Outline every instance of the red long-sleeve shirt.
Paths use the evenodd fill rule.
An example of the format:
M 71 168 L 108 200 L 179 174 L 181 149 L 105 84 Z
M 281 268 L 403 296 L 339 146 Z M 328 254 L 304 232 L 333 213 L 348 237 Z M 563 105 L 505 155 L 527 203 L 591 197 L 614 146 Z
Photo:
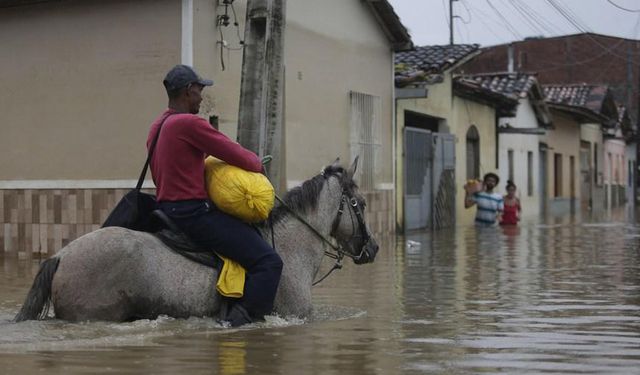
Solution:
M 195 115 L 184 113 L 177 113 L 173 110 L 168 109 L 152 123 L 147 140 L 147 148 L 149 148 L 163 119 L 170 114 L 164 123 L 154 151 L 150 165 L 153 180 L 156 186 L 156 193 L 158 201 L 172 201 L 208 198 L 205 186 L 204 173 L 204 160 L 207 155 L 213 156 L 230 164 L 249 171 L 259 172 L 263 169 L 260 159 L 252 152 L 231 140 L 227 136 L 215 129 L 203 119 Z

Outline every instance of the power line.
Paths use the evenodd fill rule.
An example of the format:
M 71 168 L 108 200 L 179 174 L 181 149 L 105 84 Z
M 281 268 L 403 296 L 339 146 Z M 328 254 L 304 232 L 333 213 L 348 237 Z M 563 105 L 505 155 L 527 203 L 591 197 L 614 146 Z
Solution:
M 584 60 L 576 61 L 569 63 L 557 63 L 549 62 L 545 64 L 550 66 L 549 68 L 541 69 L 536 69 L 536 72 L 543 72 L 562 68 L 564 67 L 580 65 L 588 63 L 594 61 L 603 57 L 606 55 L 611 53 L 611 51 L 619 47 L 623 42 L 624 44 L 624 39 L 620 39 L 619 41 L 608 49 L 603 50 L 602 52 L 597 55 L 586 58 Z M 621 57 L 616 55 L 616 57 L 622 58 Z
M 583 33 L 589 33 L 588 29 L 582 26 L 579 21 L 574 18 L 567 10 L 558 4 L 553 0 L 547 0 L 548 3 L 566 20 L 572 25 L 579 31 Z
M 509 0 L 509 2 L 513 7 L 519 13 L 526 23 L 528 23 L 535 32 L 542 34 L 544 34 L 544 32 L 537 24 L 532 21 L 530 16 L 524 11 L 520 8 L 518 3 L 517 3 L 513 0 Z
M 449 18 L 447 14 L 447 7 L 445 1 L 446 0 L 442 0 L 443 9 L 444 9 L 445 20 L 448 27 L 452 27 L 451 26 L 449 22 Z
M 468 24 L 471 22 L 472 18 L 471 12 L 470 11 L 467 5 L 464 0 L 462 0 L 460 1 L 467 12 L 468 17 L 468 21 L 466 21 L 460 16 L 456 16 L 461 19 L 464 24 Z
M 571 12 L 563 8 L 553 0 L 547 0 L 547 2 L 553 6 L 562 16 L 577 28 L 580 32 L 585 34 L 585 36 L 608 53 L 619 58 L 624 59 L 629 61 L 629 63 L 638 66 L 640 65 L 638 62 L 628 59 L 628 56 L 619 55 L 618 53 L 614 52 L 615 47 L 609 47 L 601 43 L 590 35 L 591 33 L 587 28 L 583 28 L 576 19 L 572 17 Z
M 526 1 L 518 0 L 513 0 L 517 3 L 539 24 L 552 35 L 557 34 L 564 34 L 563 30 L 558 27 L 552 22 L 548 21 L 547 17 L 541 15 L 533 8 L 528 5 Z
M 615 7 L 624 11 L 635 13 L 640 13 L 640 10 L 634 10 L 626 8 L 623 7 L 615 3 L 611 0 L 607 0 L 609 3 Z
M 522 37 L 517 31 L 502 14 L 490 1 L 491 0 L 486 0 L 487 4 L 490 6 L 503 22 L 504 24 L 507 28 L 516 38 L 517 39 L 522 39 Z
M 496 33 L 493 29 L 490 24 L 488 24 L 484 21 L 483 17 L 477 17 L 480 21 L 486 28 L 488 31 L 496 37 L 496 40 L 504 40 L 504 37 L 501 36 Z M 485 18 L 493 20 L 493 18 L 489 15 L 482 11 L 481 9 L 473 7 L 473 5 L 469 4 L 468 4 L 472 9 L 476 11 L 482 16 Z M 462 0 L 464 5 L 465 4 L 466 4 L 465 0 Z

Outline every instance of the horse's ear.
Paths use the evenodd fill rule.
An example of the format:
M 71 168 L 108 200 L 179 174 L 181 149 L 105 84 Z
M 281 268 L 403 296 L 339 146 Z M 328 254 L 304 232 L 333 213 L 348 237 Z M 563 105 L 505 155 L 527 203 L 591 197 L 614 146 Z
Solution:
M 357 156 L 356 156 L 352 164 L 349 168 L 347 172 L 349 179 L 353 179 L 354 176 L 357 169 L 358 159 L 359 159 L 359 155 Z
M 340 159 L 338 156 L 335 161 L 331 164 L 327 166 L 322 168 L 321 173 L 322 175 L 326 177 L 325 173 L 327 169 L 333 169 L 339 167 L 339 163 Z

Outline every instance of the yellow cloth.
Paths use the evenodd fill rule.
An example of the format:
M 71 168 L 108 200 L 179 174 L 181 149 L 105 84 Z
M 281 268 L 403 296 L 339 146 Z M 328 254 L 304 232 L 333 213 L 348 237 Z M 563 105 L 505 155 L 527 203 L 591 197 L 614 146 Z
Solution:
M 212 157 L 208 157 L 205 161 L 205 181 L 208 194 L 210 198 L 221 211 L 234 216 L 246 222 L 253 223 L 263 221 L 267 218 L 274 205 L 275 195 L 274 189 L 267 177 L 260 173 L 246 171 L 240 168 L 231 165 Z
M 245 281 L 245 270 L 241 265 L 234 261 L 225 257 L 218 255 L 223 261 L 223 266 L 216 284 L 216 288 L 220 294 L 227 297 L 240 298 L 243 296 L 243 292 Z

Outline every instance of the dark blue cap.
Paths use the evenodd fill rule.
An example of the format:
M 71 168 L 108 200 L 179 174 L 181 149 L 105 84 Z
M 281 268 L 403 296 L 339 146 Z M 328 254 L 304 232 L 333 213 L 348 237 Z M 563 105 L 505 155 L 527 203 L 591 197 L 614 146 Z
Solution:
M 197 83 L 203 86 L 209 86 L 213 85 L 213 81 L 208 79 L 201 78 L 190 66 L 184 65 L 176 65 L 168 72 L 163 81 L 163 83 L 167 91 L 173 91 L 185 87 L 190 84 Z

